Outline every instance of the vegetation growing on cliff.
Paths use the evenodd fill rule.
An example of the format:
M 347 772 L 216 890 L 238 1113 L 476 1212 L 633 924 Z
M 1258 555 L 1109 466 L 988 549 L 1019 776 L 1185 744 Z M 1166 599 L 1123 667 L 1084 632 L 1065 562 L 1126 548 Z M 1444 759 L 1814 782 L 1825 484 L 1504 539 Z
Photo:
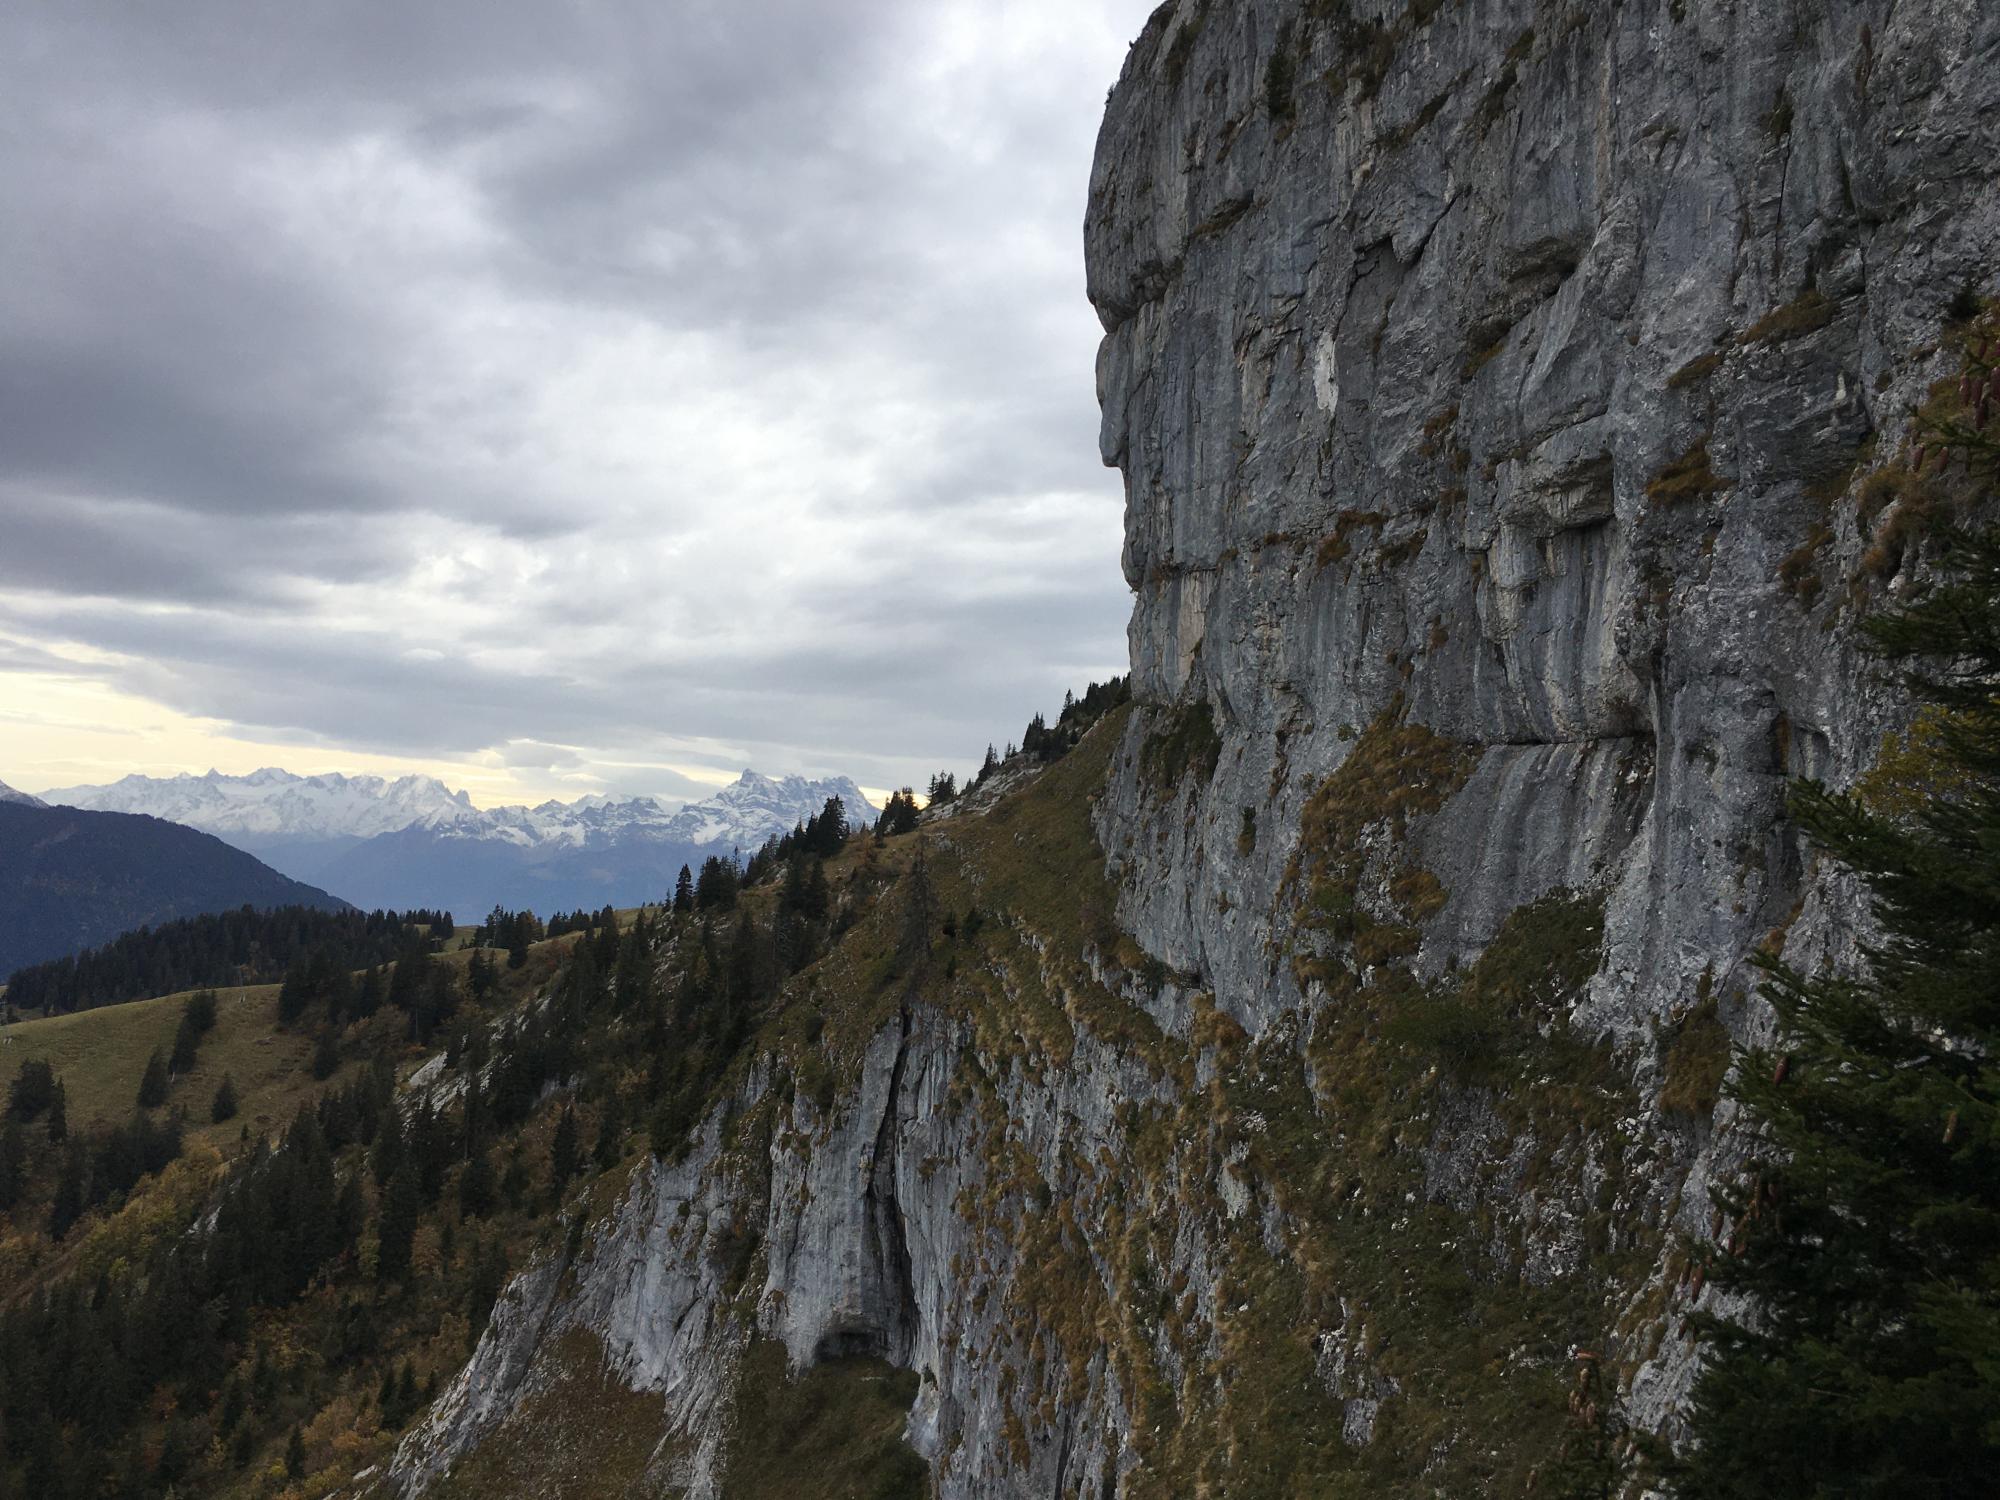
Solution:
M 757 1340 L 745 1356 L 739 1373 L 735 1439 L 724 1467 L 723 1500 L 923 1500 L 929 1491 L 929 1468 L 903 1440 L 904 1424 L 917 1394 L 918 1376 L 877 1359 L 855 1357 L 827 1361 L 794 1375 L 788 1369 L 782 1344 Z
M 1215 725 L 1212 707 L 1204 697 L 1164 709 L 1141 750 L 1141 770 L 1148 784 L 1164 795 L 1173 792 L 1191 772 L 1199 785 L 1212 779 L 1221 749 L 1221 739 Z
M 1729 1228 L 1701 1261 L 1711 1283 L 1753 1301 L 1754 1313 L 1712 1313 L 1701 1320 L 1715 1352 L 1693 1395 L 1694 1450 L 1671 1469 L 1676 1493 L 1691 1500 L 1829 1494 L 1969 1496 L 1986 1493 L 2000 1464 L 2000 1365 L 2000 985 L 2000 533 L 1953 537 L 1942 584 L 1917 601 L 1868 621 L 1875 643 L 1910 668 L 1909 681 L 1933 712 L 1926 725 L 1940 765 L 1915 798 L 1879 808 L 1808 782 L 1795 789 L 1792 812 L 1820 850 L 1866 881 L 1882 931 L 1854 979 L 1804 973 L 1771 957 L 1765 993 L 1779 1013 L 1778 1041 L 1745 1057 L 1733 1091 L 1755 1120 L 1756 1156 L 1747 1175 L 1717 1195 Z

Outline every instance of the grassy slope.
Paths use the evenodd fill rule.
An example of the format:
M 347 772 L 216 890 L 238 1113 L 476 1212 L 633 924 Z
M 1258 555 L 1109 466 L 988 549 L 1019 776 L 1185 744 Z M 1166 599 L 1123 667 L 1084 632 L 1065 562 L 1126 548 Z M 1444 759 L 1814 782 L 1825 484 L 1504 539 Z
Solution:
M 310 1076 L 311 1034 L 304 1030 L 283 1033 L 276 1026 L 277 985 L 220 989 L 216 1028 L 204 1040 L 194 1069 L 174 1082 L 170 1101 L 186 1112 L 190 1126 L 217 1141 L 236 1139 L 244 1123 L 265 1131 L 281 1127 L 316 1084 Z M 175 995 L 17 1023 L 5 1029 L 6 1045 L 0 1047 L 0 1089 L 6 1088 L 25 1060 L 49 1060 L 65 1086 L 71 1127 L 122 1120 L 132 1113 L 141 1076 L 152 1051 L 170 1052 L 188 992 Z M 222 1126 L 209 1125 L 209 1104 L 224 1073 L 232 1076 L 240 1102 L 239 1119 Z
M 244 1126 L 264 1135 L 283 1128 L 300 1106 L 330 1084 L 313 1079 L 310 1069 L 315 1033 L 307 1022 L 285 1031 L 276 1022 L 277 984 L 218 989 L 217 1027 L 203 1040 L 194 1069 L 173 1082 L 168 1107 L 182 1109 L 191 1130 L 223 1146 L 238 1139 Z M 183 1006 L 193 990 L 167 996 L 18 1022 L 0 1031 L 0 1096 L 27 1059 L 48 1059 L 65 1085 L 71 1127 L 122 1120 L 131 1114 L 147 1060 L 154 1049 L 170 1054 Z M 351 1054 L 394 1046 L 400 1018 L 385 1010 L 344 1038 L 344 1051 Z M 240 1101 L 237 1119 L 212 1126 L 208 1110 L 223 1075 L 231 1076 Z M 549 972 L 578 938 L 571 935 L 533 945 L 530 972 Z M 464 968 L 472 958 L 469 927 L 450 940 L 440 960 Z M 636 909 L 618 913 L 623 927 L 636 918 Z M 414 1049 L 411 1061 L 428 1055 L 428 1049 Z M 504 965 L 504 951 L 489 950 Z

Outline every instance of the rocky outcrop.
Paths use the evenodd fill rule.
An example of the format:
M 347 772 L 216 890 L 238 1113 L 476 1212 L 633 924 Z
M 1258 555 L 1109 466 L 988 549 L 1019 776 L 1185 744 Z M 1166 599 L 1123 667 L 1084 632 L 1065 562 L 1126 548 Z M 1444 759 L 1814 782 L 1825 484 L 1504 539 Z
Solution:
M 776 1042 L 681 1164 L 643 1167 L 573 1263 L 524 1275 L 468 1371 L 398 1457 L 410 1491 L 505 1421 L 552 1329 L 587 1325 L 629 1385 L 662 1394 L 658 1483 L 715 1494 L 734 1354 L 752 1334 L 782 1340 L 794 1365 L 866 1352 L 922 1373 L 909 1433 L 945 1496 L 1309 1493 L 1317 1485 L 1518 1494 L 1561 1442 L 1571 1344 L 1601 1350 L 1631 1422 L 1667 1434 L 1696 1363 L 1675 1236 L 1709 1233 L 1707 1185 L 1737 1150 L 1712 1084 L 1724 1045 L 1766 1025 L 1748 964 L 1761 943 L 1808 963 L 1847 957 L 1859 909 L 1784 823 L 1787 776 L 1850 780 L 1869 765 L 1899 709 L 1855 647 L 1858 611 L 1921 566 L 1920 541 L 1884 551 L 1855 493 L 1872 469 L 1898 461 L 1907 415 L 1950 362 L 1940 336 L 1963 295 L 1997 291 L 2000 14 L 1967 0 L 1861 3 L 1175 0 L 1150 19 L 1107 106 L 1086 227 L 1090 292 L 1107 329 L 1099 364 L 1105 458 L 1125 472 L 1136 710 L 1072 753 L 1102 771 L 1093 817 L 1124 935 L 1075 916 L 1096 872 L 1044 909 L 1001 894 L 997 864 L 1026 835 L 964 816 L 934 832 L 1005 919 L 1008 947 L 973 977 L 918 986 L 854 1048 L 824 1109 L 793 1081 L 800 1055 Z M 1083 782 L 1016 793 L 1085 798 Z
M 1290 831 L 1364 726 L 1386 717 L 1424 725 L 1478 755 L 1477 769 L 1412 837 L 1411 858 L 1448 892 L 1412 961 L 1427 975 L 1477 955 L 1510 912 L 1558 887 L 1605 894 L 1603 958 L 1571 1021 L 1621 1041 L 1647 1085 L 1654 1037 L 1711 992 L 1739 1038 L 1760 1025 L 1747 960 L 1776 928 L 1803 961 L 1841 943 L 1857 912 L 1821 887 L 1782 817 L 1786 776 L 1849 780 L 1870 764 L 1898 709 L 1853 645 L 1856 606 L 1904 577 L 1864 575 L 1856 482 L 1899 454 L 1910 413 L 1946 365 L 1939 336 L 1968 292 L 1994 292 L 1997 15 L 1974 4 L 1206 5 L 1190 0 L 1157 11 L 1129 61 L 1101 137 L 1087 228 L 1091 294 L 1102 314 L 1103 454 L 1125 471 L 1135 691 L 1157 707 L 1129 729 L 1135 748 L 1175 704 L 1209 704 L 1221 742 L 1208 783 L 1158 788 L 1129 755 L 1099 824 L 1127 883 L 1122 913 L 1149 950 L 1210 980 L 1218 1002 L 1254 1033 L 1326 997 L 1270 958 L 1299 938 L 1284 837 L 1239 854 L 1241 824 Z M 1665 1129 L 1646 1197 L 1680 1231 L 1704 1231 L 1707 1130 Z M 1650 1364 L 1636 1372 L 1638 1418 L 1662 1424 L 1681 1383 Z

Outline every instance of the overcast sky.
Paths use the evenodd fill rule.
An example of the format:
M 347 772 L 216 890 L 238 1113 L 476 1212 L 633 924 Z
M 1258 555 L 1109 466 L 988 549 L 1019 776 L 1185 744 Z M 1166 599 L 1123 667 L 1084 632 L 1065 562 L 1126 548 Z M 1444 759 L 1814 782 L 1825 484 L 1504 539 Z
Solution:
M 0 779 L 31 791 L 145 770 L 431 770 L 486 803 L 601 791 L 689 796 L 740 769 L 845 772 L 876 789 L 970 762 L 1072 686 L 1124 666 L 1119 478 L 1097 464 L 1092 362 L 1099 328 L 1083 294 L 1080 230 L 1092 143 L 1106 93 L 1152 0 L 440 3 L 14 0 L 0 19 Z

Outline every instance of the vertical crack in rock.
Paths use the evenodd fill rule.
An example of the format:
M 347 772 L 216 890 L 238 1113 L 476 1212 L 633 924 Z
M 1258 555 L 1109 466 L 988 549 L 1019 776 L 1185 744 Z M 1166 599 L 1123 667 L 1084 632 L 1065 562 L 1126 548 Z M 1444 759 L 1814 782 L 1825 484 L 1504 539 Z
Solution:
M 917 1331 L 919 1314 L 903 1206 L 900 1199 L 900 1148 L 905 1073 L 909 1057 L 914 1015 L 906 1002 L 899 1014 L 900 1032 L 881 1119 L 876 1132 L 866 1193 L 871 1250 L 885 1297 L 881 1354 L 895 1364 L 908 1364 Z

